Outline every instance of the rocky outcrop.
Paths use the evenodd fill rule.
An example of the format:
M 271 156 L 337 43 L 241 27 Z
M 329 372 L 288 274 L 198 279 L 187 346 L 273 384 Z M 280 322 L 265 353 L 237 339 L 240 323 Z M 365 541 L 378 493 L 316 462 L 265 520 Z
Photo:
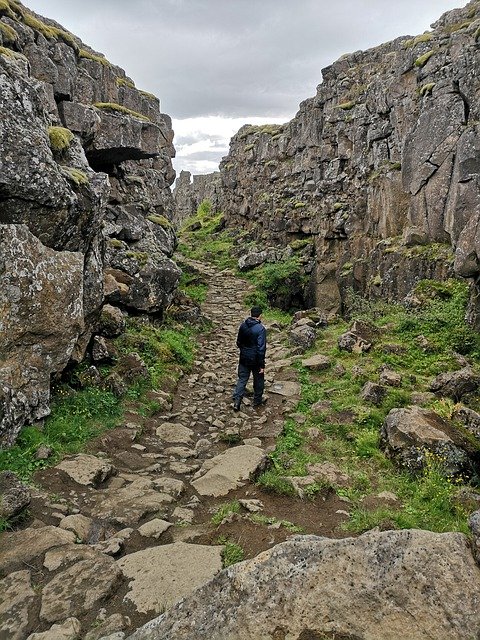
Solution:
M 173 193 L 175 202 L 175 222 L 178 227 L 187 218 L 195 214 L 200 204 L 205 200 L 209 200 L 212 206 L 212 211 L 221 211 L 221 180 L 219 172 L 201 175 L 194 175 L 192 180 L 191 172 L 185 171 L 181 171 L 177 179 Z
M 36 15 L 16 0 L 5 0 L 0 6 L 0 306 L 3 326 L 0 335 L 0 445 L 10 445 L 23 424 L 49 414 L 50 377 L 62 371 L 70 360 L 81 361 L 93 335 L 99 329 L 101 309 L 106 300 L 122 309 L 161 315 L 176 287 L 180 272 L 170 258 L 177 243 L 172 223 L 173 201 L 169 187 L 175 178 L 171 163 L 173 134 L 169 117 L 160 113 L 157 97 L 138 90 L 122 69 L 112 64 L 53 21 Z
M 423 531 L 406 530 L 383 532 L 370 532 L 357 539 L 334 540 L 312 536 L 298 537 L 261 554 L 251 561 L 240 563 L 222 572 L 209 583 L 178 603 L 164 615 L 149 623 L 130 636 L 130 640 L 177 640 L 190 637 L 194 628 L 196 638 L 250 640 L 261 638 L 309 638 L 332 637 L 362 640 L 381 640 L 405 637 L 416 639 L 434 637 L 440 640 L 453 640 L 476 636 L 480 629 L 480 616 L 477 604 L 480 593 L 480 571 L 473 558 L 466 537 L 459 533 L 439 534 Z
M 445 13 L 433 26 L 431 31 L 414 38 L 400 38 L 370 50 L 345 55 L 323 71 L 323 81 L 314 97 L 304 101 L 294 119 L 281 126 L 245 126 L 232 138 L 229 155 L 221 162 L 223 209 L 229 225 L 247 229 L 260 246 L 301 246 L 303 241 L 311 240 L 309 251 L 302 249 L 305 271 L 311 271 L 316 303 L 328 310 L 338 310 L 348 287 L 373 297 L 401 300 L 420 278 L 442 279 L 453 274 L 453 257 L 456 249 L 455 271 L 460 275 L 477 279 L 480 274 L 477 233 L 480 165 L 477 158 L 480 141 L 478 121 L 478 32 L 480 16 L 479 2 L 471 2 L 464 8 Z

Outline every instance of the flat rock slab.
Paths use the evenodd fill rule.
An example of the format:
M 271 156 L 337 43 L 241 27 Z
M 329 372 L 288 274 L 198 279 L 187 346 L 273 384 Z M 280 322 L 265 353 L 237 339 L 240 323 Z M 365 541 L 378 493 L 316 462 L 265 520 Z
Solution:
M 41 556 L 50 549 L 58 546 L 75 543 L 76 537 L 73 532 L 64 530 L 53 526 L 47 526 L 37 529 L 31 528 L 21 531 L 10 533 L 5 533 L 0 536 L 0 572 L 5 573 L 24 563 L 30 563 L 32 560 Z
M 167 443 L 176 443 L 187 444 L 191 442 L 194 432 L 190 429 L 179 423 L 165 422 L 160 425 L 156 430 L 157 436 Z
M 368 532 L 357 538 L 338 540 L 314 536 L 297 536 L 260 554 L 252 560 L 237 564 L 220 573 L 210 582 L 132 635 L 129 640 L 177 640 L 194 636 L 196 640 L 248 640 L 264 638 L 353 638 L 373 640 L 423 639 L 460 640 L 478 637 L 480 629 L 480 568 L 475 564 L 466 536 L 458 533 L 440 534 L 416 530 Z M 278 629 L 285 631 L 278 636 Z
M 301 390 L 300 384 L 298 382 L 290 381 L 275 381 L 272 385 L 267 391 L 275 394 L 289 398 L 294 397 L 300 396 Z
M 265 459 L 265 452 L 261 449 L 257 447 L 249 445 L 241 445 L 227 450 L 223 453 L 207 461 L 203 466 L 199 473 L 205 470 L 206 472 L 203 476 L 193 481 L 191 484 L 200 495 L 219 496 L 227 495 L 229 491 L 241 487 L 259 467 Z
M 127 578 L 131 580 L 129 584 L 130 589 L 125 598 L 133 603 L 139 612 L 144 613 L 151 611 L 160 612 L 213 578 L 222 568 L 222 546 L 209 546 L 189 544 L 181 542 L 151 548 L 128 555 L 117 561 L 119 567 Z
M 138 530 L 141 536 L 146 537 L 158 538 L 166 531 L 172 526 L 172 523 L 161 519 L 156 518 L 152 520 L 139 527 Z
M 31 586 L 31 579 L 29 570 L 22 570 L 9 575 L 0 582 L 0 638 L 12 640 L 24 640 L 28 626 L 29 611 L 32 605 L 36 595 Z
M 317 354 L 306 359 L 302 360 L 302 366 L 309 369 L 318 371 L 322 370 L 326 370 L 330 367 L 332 362 L 330 358 L 323 355 Z
M 114 468 L 109 461 L 90 455 L 82 454 L 68 460 L 64 460 L 55 467 L 55 468 L 64 472 L 74 481 L 81 485 L 88 486 L 96 486 L 107 479 L 114 472 Z
M 174 500 L 171 495 L 152 489 L 153 483 L 148 481 L 144 482 L 140 480 L 137 485 L 136 481 L 125 487 L 118 489 L 99 491 L 96 497 L 96 503 L 92 511 L 93 515 L 97 518 L 117 523 L 126 526 L 136 525 L 140 520 L 150 514 L 164 510 L 165 506 Z
M 68 617 L 86 614 L 114 593 L 122 581 L 122 573 L 114 560 L 107 556 L 97 553 L 94 558 L 85 559 L 78 562 L 57 574 L 43 589 L 40 615 L 41 619 L 50 623 L 64 620 Z

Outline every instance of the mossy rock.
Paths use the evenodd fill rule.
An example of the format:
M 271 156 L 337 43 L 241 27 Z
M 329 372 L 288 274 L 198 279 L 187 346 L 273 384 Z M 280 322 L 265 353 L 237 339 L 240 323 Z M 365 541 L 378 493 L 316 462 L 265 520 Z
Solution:
M 85 185 L 89 183 L 89 179 L 87 174 L 81 170 L 71 167 L 64 167 L 64 173 L 67 178 L 71 180 L 74 184 L 78 186 Z
M 432 32 L 427 32 L 425 33 L 417 36 L 404 42 L 404 46 L 407 48 L 410 48 L 422 43 L 428 42 L 432 40 L 433 36 Z
M 423 96 L 431 94 L 436 83 L 435 82 L 431 82 L 424 85 L 419 89 L 419 96 Z
M 16 31 L 11 26 L 4 23 L 0 21 L 0 30 L 3 36 L 3 41 L 6 43 L 14 43 L 18 39 L 18 35 Z
M 421 56 L 416 59 L 414 65 L 418 68 L 422 68 L 434 54 L 435 52 L 434 50 L 430 50 Z
M 116 78 L 116 82 L 117 86 L 122 87 L 135 88 L 135 86 L 134 82 L 130 79 L 125 77 L 117 76 Z
M 70 130 L 63 127 L 53 126 L 49 126 L 48 131 L 51 149 L 59 152 L 68 149 L 74 137 L 74 134 Z
M 353 101 L 346 101 L 348 102 L 344 102 L 337 105 L 336 108 L 341 109 L 346 111 L 349 110 L 353 109 L 356 105 L 357 104 Z
M 127 115 L 149 122 L 152 121 L 148 117 L 142 114 L 132 110 L 122 105 L 115 103 L 110 103 L 98 102 L 93 104 L 94 107 L 101 110 L 111 111 Z
M 146 217 L 150 221 L 166 229 L 170 229 L 172 228 L 172 224 L 165 216 L 161 215 L 150 215 Z
M 244 152 L 247 152 L 253 149 L 255 145 L 252 143 L 253 144 L 249 144 L 244 147 Z
M 111 63 L 103 56 L 90 52 L 84 49 L 79 49 L 78 54 L 80 58 L 87 59 L 98 63 L 104 66 L 110 67 Z

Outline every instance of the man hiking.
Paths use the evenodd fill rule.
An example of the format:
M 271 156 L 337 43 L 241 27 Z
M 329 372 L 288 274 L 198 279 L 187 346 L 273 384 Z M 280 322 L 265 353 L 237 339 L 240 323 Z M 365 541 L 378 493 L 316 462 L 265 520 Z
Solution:
M 236 343 L 240 351 L 238 369 L 238 380 L 233 394 L 234 406 L 234 411 L 239 411 L 247 383 L 251 372 L 253 375 L 254 397 L 253 402 L 253 407 L 259 407 L 266 401 L 262 399 L 264 388 L 264 377 L 266 346 L 266 330 L 261 321 L 260 317 L 262 313 L 262 309 L 255 305 L 250 312 L 250 316 L 240 325 Z

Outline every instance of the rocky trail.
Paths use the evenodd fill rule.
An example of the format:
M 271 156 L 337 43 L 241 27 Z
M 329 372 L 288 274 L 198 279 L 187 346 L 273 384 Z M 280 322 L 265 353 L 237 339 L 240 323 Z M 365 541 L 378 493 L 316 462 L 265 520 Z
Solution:
M 122 426 L 107 432 L 90 444 L 88 452 L 67 458 L 55 466 L 37 473 L 30 508 L 31 517 L 22 530 L 2 534 L 0 561 L 0 637 L 18 640 L 83 638 L 93 640 L 107 636 L 119 640 L 221 571 L 226 546 L 232 541 L 242 548 L 247 559 L 299 532 L 338 537 L 346 536 L 339 527 L 348 515 L 340 498 L 330 493 L 309 501 L 263 492 L 252 480 L 266 467 L 267 455 L 281 432 L 285 417 L 295 410 L 300 388 L 282 332 L 275 322 L 268 326 L 266 386 L 267 405 L 254 410 L 247 396 L 239 413 L 232 411 L 231 392 L 236 379 L 237 350 L 235 342 L 238 325 L 247 314 L 242 302 L 248 284 L 227 271 L 220 272 L 195 262 L 210 287 L 202 311 L 211 321 L 211 329 L 202 335 L 193 370 L 181 380 L 165 411 L 147 419 L 130 409 Z M 227 515 L 220 523 L 212 524 L 212 517 L 223 504 L 239 500 L 241 512 Z

